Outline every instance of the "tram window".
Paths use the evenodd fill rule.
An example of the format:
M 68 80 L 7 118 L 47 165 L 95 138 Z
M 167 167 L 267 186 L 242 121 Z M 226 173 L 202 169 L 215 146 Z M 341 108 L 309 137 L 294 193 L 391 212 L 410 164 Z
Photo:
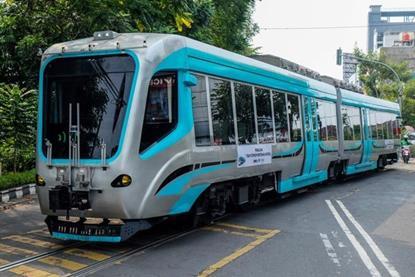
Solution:
M 197 79 L 197 85 L 192 87 L 192 104 L 194 123 L 195 137 L 197 146 L 207 146 L 211 145 L 210 138 L 210 132 L 208 110 L 207 93 L 205 76 L 195 75 Z
M 328 140 L 330 141 L 334 141 L 338 139 L 337 136 L 337 122 L 336 105 L 332 103 L 328 103 L 328 110 L 329 112 L 327 116 L 326 115 L 327 127 Z
M 209 78 L 210 97 L 211 103 L 211 108 L 213 128 L 214 144 L 217 145 L 224 145 L 235 144 L 233 113 L 231 91 L 231 86 L 229 81 L 220 80 L 220 79 Z
M 328 118 L 327 119 L 328 139 L 329 141 L 333 141 L 337 140 L 337 116 L 335 115 Z M 334 113 L 335 111 L 335 105 L 333 105 L 334 107 Z
M 380 140 L 384 139 L 385 135 L 384 137 L 383 120 L 383 116 L 381 112 L 376 112 L 376 116 L 377 134 L 377 139 Z
M 397 118 L 397 115 L 395 114 L 393 115 L 394 121 L 394 139 L 399 139 L 400 137 L 400 130 L 401 132 L 400 128 L 399 121 Z
M 177 74 L 174 72 L 159 72 L 150 81 L 147 98 L 143 125 L 141 138 L 140 153 L 150 146 L 164 137 L 174 129 L 177 123 Z
M 383 123 L 384 135 L 384 139 L 389 139 L 390 137 L 388 126 L 388 117 L 386 113 L 383 113 Z
M 327 130 L 326 117 L 325 119 L 326 114 L 325 107 L 326 109 L 324 102 L 320 101 L 316 101 L 317 109 L 318 110 L 317 117 L 319 132 L 320 140 L 323 141 L 327 141 Z
M 301 128 L 302 128 L 301 122 L 300 107 L 299 97 L 295 95 L 288 94 L 287 96 L 288 114 L 289 121 L 291 142 L 297 142 L 302 140 Z
M 317 115 L 318 120 L 318 124 L 320 139 L 322 141 L 327 141 L 328 139 L 327 130 L 327 126 L 326 119 L 319 114 L 320 115 Z
M 379 139 L 383 134 L 382 130 L 379 129 L 378 122 L 378 112 L 373 112 L 373 119 L 374 131 L 372 133 L 372 138 L 375 139 Z
M 383 135 L 381 139 L 387 139 L 391 136 L 389 134 L 387 125 L 388 119 L 387 113 L 383 112 L 380 112 L 378 113 L 379 117 L 379 126 L 382 131 Z
M 383 112 L 381 113 L 382 117 L 381 115 L 382 121 L 382 127 L 384 134 L 384 139 L 388 139 L 389 135 L 388 133 L 387 122 L 387 117 L 385 113 Z
M 234 83 L 235 98 L 236 108 L 237 121 L 238 139 L 240 144 L 252 144 L 257 143 L 257 139 L 255 126 L 255 122 L 253 101 L 252 86 L 247 85 L 238 83 Z
M 336 106 L 334 103 L 323 101 L 317 101 L 318 115 L 320 136 L 320 140 L 325 141 L 330 141 L 337 140 L 337 125 Z
M 369 122 L 371 133 L 371 138 L 373 139 L 377 139 L 377 134 L 376 117 L 376 112 L 371 110 L 369 112 Z
M 354 137 L 353 135 L 354 140 L 360 140 L 362 139 L 361 128 L 361 120 L 360 109 L 358 108 L 350 107 L 348 108 L 352 110 L 351 120 L 353 127 L 353 131 Z
M 398 134 L 399 132 L 399 128 L 397 119 L 395 114 L 390 114 L 391 126 L 391 139 L 396 139 L 400 136 Z
M 388 121 L 387 120 L 388 135 L 388 139 L 392 139 L 394 138 L 393 129 L 393 115 L 388 113 L 387 115 Z
M 342 110 L 341 114 L 342 116 L 343 128 L 344 140 L 353 140 L 353 125 L 350 116 L 351 112 L 349 109 L 349 107 L 343 106 L 342 106 L 341 110 Z
M 257 117 L 258 131 L 259 143 L 274 143 L 274 134 L 272 118 L 272 114 L 270 90 L 259 88 L 255 88 L 256 105 Z
M 272 92 L 273 96 L 274 119 L 275 123 L 275 131 L 276 141 L 279 142 L 287 142 L 289 141 L 288 130 L 288 123 L 287 114 L 285 93 L 277 92 L 278 91 L 274 91 Z

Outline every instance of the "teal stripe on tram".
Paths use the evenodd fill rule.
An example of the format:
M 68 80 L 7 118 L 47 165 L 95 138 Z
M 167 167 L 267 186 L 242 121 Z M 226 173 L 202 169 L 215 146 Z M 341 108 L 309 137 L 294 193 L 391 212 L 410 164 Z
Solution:
M 173 206 L 170 210 L 169 214 L 171 215 L 183 213 L 188 212 L 191 208 L 199 196 L 210 184 L 206 183 L 202 184 L 198 184 L 193 186 L 186 191 Z

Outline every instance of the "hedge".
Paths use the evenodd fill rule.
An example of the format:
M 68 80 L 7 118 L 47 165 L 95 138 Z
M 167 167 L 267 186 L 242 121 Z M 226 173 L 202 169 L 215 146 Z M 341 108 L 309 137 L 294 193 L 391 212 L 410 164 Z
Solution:
M 13 173 L 7 173 L 1 176 L 0 177 L 0 191 L 5 190 L 11 188 L 18 187 L 23 185 L 35 183 L 35 171 L 33 168 L 33 170 L 21 172 Z

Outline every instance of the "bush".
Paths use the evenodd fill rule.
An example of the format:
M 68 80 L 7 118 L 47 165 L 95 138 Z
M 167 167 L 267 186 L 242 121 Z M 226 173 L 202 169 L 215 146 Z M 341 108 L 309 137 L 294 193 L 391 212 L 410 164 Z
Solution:
M 23 185 L 35 183 L 35 170 L 29 170 L 31 171 L 27 171 L 16 173 L 8 173 L 1 176 L 0 177 L 0 191 L 5 190 L 11 188 L 18 187 Z
M 17 172 L 31 169 L 34 167 L 35 155 L 36 121 L 37 107 L 37 94 L 35 90 L 28 90 L 12 84 L 0 84 L 0 160 L 3 170 Z

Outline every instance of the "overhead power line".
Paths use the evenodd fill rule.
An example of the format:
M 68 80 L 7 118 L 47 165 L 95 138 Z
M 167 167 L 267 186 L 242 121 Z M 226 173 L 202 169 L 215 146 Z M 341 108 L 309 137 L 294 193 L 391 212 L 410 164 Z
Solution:
M 263 27 L 259 29 L 264 30 L 316 30 L 335 29 L 352 29 L 363 28 L 367 28 L 370 26 L 366 25 L 352 25 L 346 26 L 348 25 L 342 25 L 344 26 L 338 25 L 340 26 L 311 26 L 305 27 L 307 26 L 291 27 Z M 379 24 L 371 25 L 371 27 L 386 26 L 407 26 L 414 27 L 415 29 L 415 22 L 412 22 L 408 23 L 391 23 Z

